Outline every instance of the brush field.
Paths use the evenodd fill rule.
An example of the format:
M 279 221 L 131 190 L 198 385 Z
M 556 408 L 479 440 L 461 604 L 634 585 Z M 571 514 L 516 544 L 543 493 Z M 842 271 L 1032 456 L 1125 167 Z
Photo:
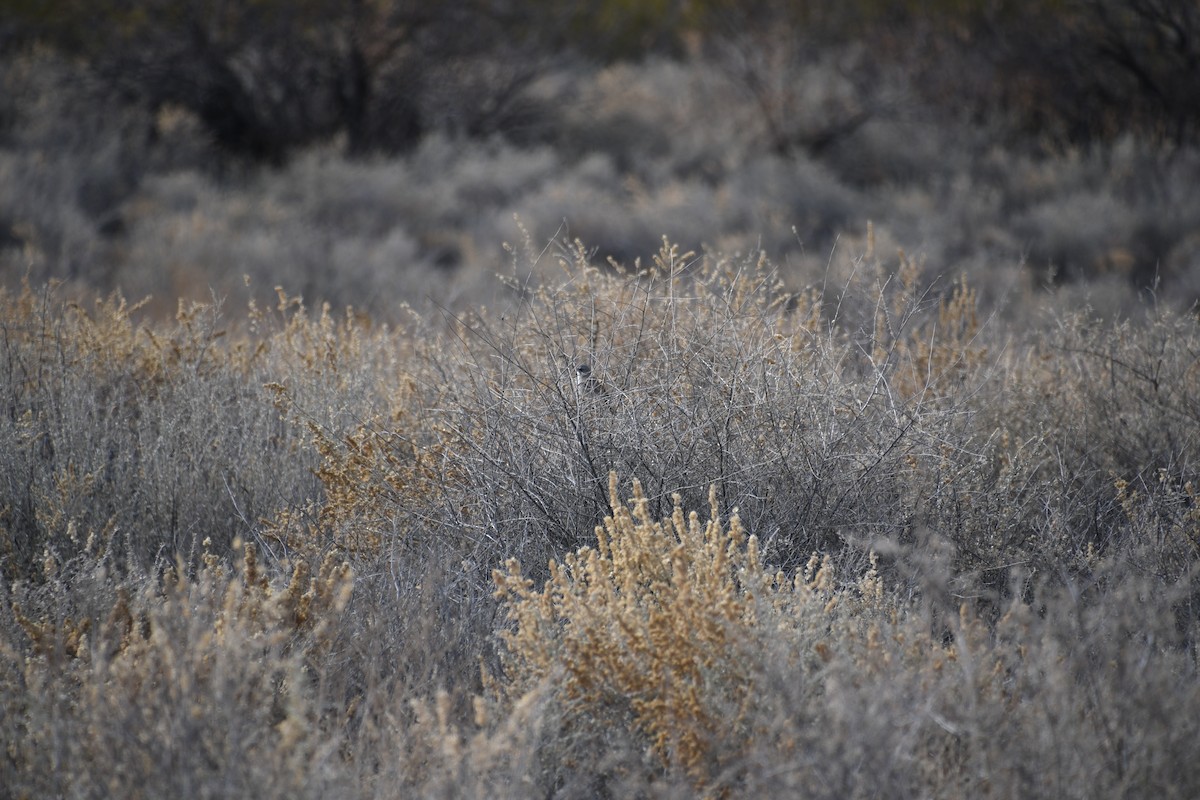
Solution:
M 638 59 L 552 62 L 521 87 L 521 114 L 482 134 L 436 125 L 405 152 L 351 153 L 339 135 L 297 146 L 271 165 L 224 152 L 188 109 L 129 105 L 80 65 L 44 47 L 0 55 L 0 584 L 0 797 L 623 798 L 1193 798 L 1200 790 L 1200 327 L 1194 309 L 1200 290 L 1200 149 L 1133 128 L 1086 143 L 1031 138 L 1010 109 L 991 117 L 956 112 L 913 84 L 926 72 L 866 70 L 861 50 L 844 44 L 798 58 L 771 38 Z M 427 94 L 420 101 L 450 119 L 451 100 Z M 578 364 L 590 364 L 597 387 L 579 381 Z

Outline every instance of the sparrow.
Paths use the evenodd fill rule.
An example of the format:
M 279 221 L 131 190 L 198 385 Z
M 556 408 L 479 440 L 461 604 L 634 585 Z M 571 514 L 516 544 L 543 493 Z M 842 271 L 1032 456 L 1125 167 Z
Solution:
M 576 386 L 581 397 L 589 395 L 602 396 L 609 394 L 608 387 L 599 381 L 594 375 L 590 364 L 584 362 L 578 364 L 576 368 Z

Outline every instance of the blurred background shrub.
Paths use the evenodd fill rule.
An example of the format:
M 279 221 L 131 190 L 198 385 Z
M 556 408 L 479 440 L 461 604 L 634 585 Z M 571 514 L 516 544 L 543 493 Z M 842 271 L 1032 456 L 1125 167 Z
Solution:
M 153 308 L 170 315 L 175 297 L 245 299 L 244 274 L 264 292 L 280 283 L 309 297 L 386 315 L 401 300 L 489 300 L 492 274 L 509 265 L 500 243 L 522 238 L 514 213 L 536 240 L 581 238 L 622 263 L 653 250 L 664 233 L 688 248 L 772 253 L 794 287 L 824 281 L 834 245 L 862 239 L 869 219 L 882 243 L 921 255 L 930 274 L 970 273 L 986 299 L 1012 294 L 1014 277 L 1035 287 L 1090 286 L 1075 293 L 1110 314 L 1130 311 L 1116 285 L 1155 291 L 1183 306 L 1197 297 L 1192 221 L 1200 216 L 1195 92 L 1198 13 L 1193 5 L 1153 0 L 1063 0 L 915 3 L 862 0 L 840 4 L 745 1 L 562 4 L 531 0 L 424 5 L 406 0 L 226 3 L 198 0 L 5 2 L 0 10 L 0 270 L 11 287 L 23 276 L 158 298 Z

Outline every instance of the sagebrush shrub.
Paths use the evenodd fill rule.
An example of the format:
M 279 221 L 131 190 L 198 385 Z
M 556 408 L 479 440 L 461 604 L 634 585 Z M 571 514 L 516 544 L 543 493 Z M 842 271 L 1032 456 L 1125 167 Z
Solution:
M 231 341 L 217 305 L 181 304 L 174 326 L 150 326 L 137 321 L 137 308 L 115 295 L 88 308 L 49 286 L 38 293 L 27 286 L 20 294 L 0 293 L 0 330 L 4 338 L 1 391 L 6 408 L 0 420 L 0 483 L 7 492 L 0 519 L 7 533 L 3 545 L 9 575 L 22 574 L 47 546 L 66 559 L 90 536 L 103 534 L 126 554 L 146 565 L 158 557 L 178 554 L 191 560 L 206 537 L 222 548 L 237 536 L 253 536 L 261 518 L 298 501 L 313 487 L 304 458 L 285 458 L 299 438 L 279 423 L 277 412 L 265 403 L 260 381 L 273 370 L 269 342 Z
M 111 558 L 88 555 L 61 564 L 49 554 L 42 565 L 43 585 L 5 584 L 6 601 L 1 613 L 4 670 L 11 679 L 0 700 L 5 712 L 6 788 L 17 796 L 65 795 L 147 797 L 186 794 L 190 796 L 323 796 L 332 774 L 325 765 L 337 753 L 337 720 L 323 720 L 318 691 L 329 668 L 324 663 L 352 586 L 349 567 L 330 558 L 319 565 L 298 562 L 289 575 L 264 573 L 252 546 L 245 546 L 241 565 L 233 571 L 211 552 L 196 577 L 190 579 L 183 564 L 163 565 L 157 575 L 137 572 L 124 579 L 115 575 Z
M 609 478 L 610 503 L 615 510 L 596 530 L 597 542 L 550 563 L 550 577 L 542 588 L 535 590 L 515 559 L 494 576 L 513 628 L 505 633 L 507 690 L 519 696 L 550 680 L 574 725 L 601 726 L 633 723 L 666 766 L 682 769 L 703 785 L 744 753 L 741 745 L 753 740 L 757 705 L 767 699 L 758 686 L 754 654 L 763 640 L 804 638 L 797 669 L 831 658 L 830 630 L 873 615 L 883 619 L 888 608 L 878 576 L 870 570 L 851 593 L 835 585 L 831 563 L 814 556 L 805 570 L 792 576 L 763 569 L 756 536 L 747 537 L 736 514 L 725 524 L 718 510 L 715 485 L 710 491 L 709 518 L 703 523 L 695 512 L 685 516 L 678 494 L 670 517 L 659 521 L 650 516 L 649 501 L 636 480 L 628 506 L 619 497 L 616 473 Z

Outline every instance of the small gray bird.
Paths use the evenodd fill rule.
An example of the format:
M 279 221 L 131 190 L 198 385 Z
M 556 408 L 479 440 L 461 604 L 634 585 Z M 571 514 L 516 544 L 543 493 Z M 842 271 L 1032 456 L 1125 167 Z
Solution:
M 576 385 L 580 397 L 589 395 L 602 396 L 609 394 L 608 388 L 595 377 L 590 364 L 584 362 L 577 364 Z

